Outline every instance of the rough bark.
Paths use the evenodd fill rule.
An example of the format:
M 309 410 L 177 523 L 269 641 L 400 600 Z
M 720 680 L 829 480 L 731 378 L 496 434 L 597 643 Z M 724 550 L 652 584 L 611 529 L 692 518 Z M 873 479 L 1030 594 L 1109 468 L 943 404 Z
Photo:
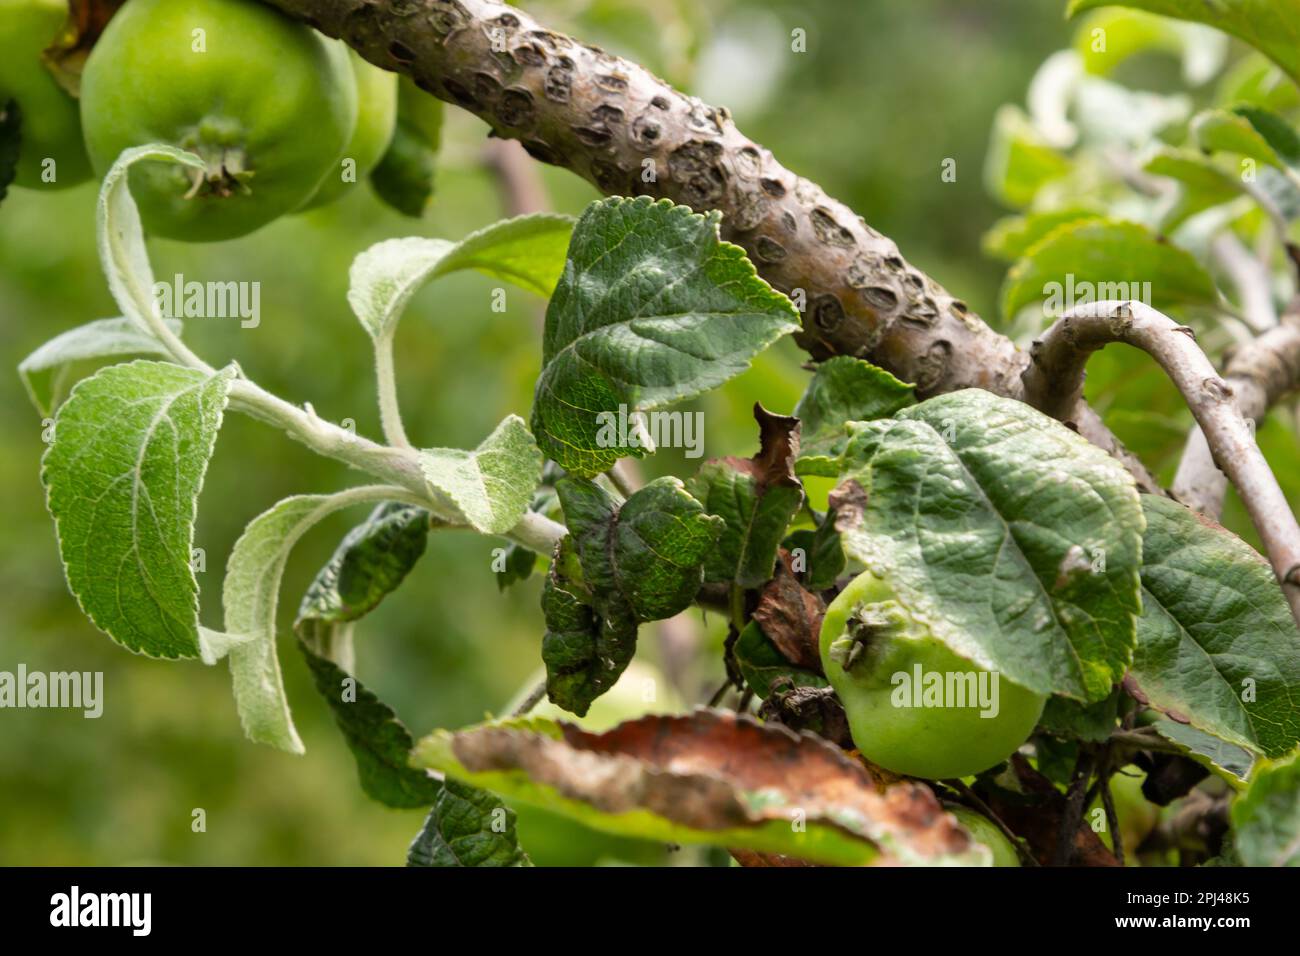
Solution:
M 544 27 L 524 12 L 493 0 L 263 0 L 328 35 L 341 38 L 374 65 L 410 76 L 423 90 L 480 116 L 498 137 L 518 139 L 533 158 L 575 171 L 607 194 L 665 197 L 700 211 L 720 210 L 724 237 L 744 247 L 765 280 L 805 305 L 800 345 L 816 359 L 845 355 L 867 358 L 917 387 L 922 397 L 973 386 L 1020 400 L 1027 356 L 923 272 L 907 263 L 894 243 L 816 185 L 790 171 L 735 126 L 726 110 L 680 93 L 642 67 Z M 1140 462 L 1119 443 L 1090 408 L 1083 404 L 1068 416 L 1081 433 L 1123 461 L 1145 491 L 1161 490 Z
M 1247 419 L 1258 423 L 1284 395 L 1300 386 L 1300 311 L 1290 311 L 1282 322 L 1236 352 L 1229 361 L 1223 377 L 1232 390 L 1236 407 Z M 1204 433 L 1197 426 L 1190 434 L 1173 485 L 1174 496 L 1189 506 L 1216 520 L 1221 516 L 1227 480 L 1215 463 Z

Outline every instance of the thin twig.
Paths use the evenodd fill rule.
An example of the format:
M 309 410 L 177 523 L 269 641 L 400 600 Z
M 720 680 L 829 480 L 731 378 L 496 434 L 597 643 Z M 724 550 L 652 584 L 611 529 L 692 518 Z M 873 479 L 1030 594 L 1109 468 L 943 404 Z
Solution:
M 1080 752 L 1076 762 L 1051 859 L 1051 866 L 1068 866 L 1074 857 L 1075 849 L 1075 840 L 1087 802 L 1088 783 L 1092 775 L 1094 756 L 1086 749 Z
M 1137 301 L 1104 301 L 1081 306 L 1066 313 L 1033 345 L 1031 362 L 1023 374 L 1027 400 L 1044 412 L 1060 419 L 1079 404 L 1082 395 L 1084 368 L 1092 353 L 1113 342 L 1122 342 L 1144 350 L 1158 362 L 1182 394 L 1212 448 L 1216 462 L 1236 488 L 1263 543 L 1296 621 L 1300 624 L 1300 525 L 1254 438 L 1253 430 L 1233 403 L 1233 390 L 1197 345 L 1191 331 L 1151 307 Z
M 511 713 L 510 717 L 520 717 L 526 715 L 547 696 L 547 682 L 543 679 Z
M 1125 865 L 1125 853 L 1120 825 L 1111 788 L 1112 769 L 1108 761 L 1103 771 L 1101 779 L 1101 795 L 1112 839 L 1112 850 L 1121 866 Z

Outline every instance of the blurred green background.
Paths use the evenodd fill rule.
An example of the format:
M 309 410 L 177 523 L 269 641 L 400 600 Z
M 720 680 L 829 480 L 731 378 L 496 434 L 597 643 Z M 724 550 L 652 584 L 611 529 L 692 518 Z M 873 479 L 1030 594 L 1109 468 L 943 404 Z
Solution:
M 357 786 L 352 761 L 288 636 L 281 636 L 288 691 L 308 754 L 297 758 L 245 742 L 232 704 L 226 667 L 153 662 L 118 649 L 85 620 L 65 587 L 38 477 L 43 428 L 14 373 L 0 376 L 0 494 L 6 513 L 0 536 L 0 669 L 104 671 L 106 707 L 99 721 L 66 711 L 0 711 L 0 864 L 398 864 L 423 815 L 387 810 L 368 801 Z M 706 100 L 730 106 L 745 131 L 898 241 L 905 255 L 992 321 L 1003 268 L 980 255 L 979 236 L 1000 214 L 980 182 L 991 119 L 999 103 L 1023 100 L 1026 84 L 1045 55 L 1069 43 L 1062 3 L 1039 0 L 711 0 L 670 2 L 549 0 L 524 5 L 547 24 L 636 59 Z M 335 206 L 280 222 L 239 241 L 198 247 L 156 240 L 150 247 L 157 277 L 261 282 L 262 323 L 244 330 L 233 320 L 190 320 L 185 337 L 211 363 L 237 359 L 251 377 L 278 394 L 377 436 L 369 348 L 345 302 L 351 258 L 374 241 L 407 234 L 457 238 L 503 214 L 497 183 L 481 162 L 486 126 L 449 109 L 437 200 L 425 220 L 404 219 L 382 206 L 364 184 Z M 489 565 L 496 542 L 461 533 L 433 534 L 426 557 L 403 587 L 357 629 L 358 676 L 398 709 L 414 733 L 471 722 L 501 708 L 540 665 L 539 578 L 499 596 Z M 510 411 L 527 415 L 540 356 L 539 301 L 511 288 L 505 314 L 491 311 L 491 281 L 463 273 L 441 280 L 415 298 L 400 332 L 398 363 L 408 432 L 424 445 L 473 447 Z M 0 356 L 9 370 L 43 341 L 84 321 L 115 314 L 95 254 L 93 185 L 47 195 L 15 189 L 0 208 Z M 197 539 L 208 560 L 201 578 L 205 622 L 217 627 L 224 557 L 248 520 L 286 494 L 335 491 L 355 478 L 254 421 L 227 417 L 201 502 Z M 788 413 L 803 388 L 802 354 L 788 341 L 763 357 L 754 370 L 705 400 L 706 456 L 753 453 L 756 436 L 749 410 L 754 400 Z M 359 513 L 349 513 L 310 533 L 291 559 L 280 601 L 286 630 L 303 589 Z M 596 193 L 571 174 L 545 168 L 542 177 L 554 209 L 577 214 Z M 722 677 L 716 653 L 682 681 L 687 695 L 701 701 Z M 545 834 L 554 859 L 581 858 L 588 838 L 577 828 Z M 688 472 L 665 454 L 646 470 Z M 790 34 L 806 30 L 807 53 L 790 52 Z M 956 182 L 940 180 L 945 158 L 957 161 Z M 190 829 L 195 808 L 206 811 L 206 833 Z M 644 632 L 643 653 L 653 661 L 659 645 Z M 717 621 L 703 625 L 717 642 Z

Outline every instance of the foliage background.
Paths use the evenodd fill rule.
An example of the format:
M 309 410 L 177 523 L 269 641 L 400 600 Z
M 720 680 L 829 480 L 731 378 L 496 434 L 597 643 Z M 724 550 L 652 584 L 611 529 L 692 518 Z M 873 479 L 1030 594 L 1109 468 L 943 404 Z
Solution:
M 103 671 L 105 710 L 96 722 L 69 711 L 0 711 L 0 864 L 392 864 L 401 861 L 422 816 L 369 803 L 356 784 L 352 760 L 291 644 L 282 644 L 288 690 L 308 752 L 299 759 L 245 742 L 230 700 L 228 669 L 148 661 L 114 647 L 81 616 L 64 583 L 38 477 L 42 427 L 14 373 L 0 374 L 0 582 L 0 669 Z M 1021 100 L 1041 59 L 1070 40 L 1061 4 L 1034 0 L 704 0 L 542 0 L 524 4 L 543 21 L 642 62 L 681 87 L 733 109 L 741 128 L 897 240 L 906 255 L 994 323 L 1002 267 L 979 253 L 979 236 L 1000 214 L 980 181 L 992 115 L 1000 103 Z M 157 276 L 261 282 L 261 326 L 243 330 L 234 320 L 191 320 L 186 335 L 211 362 L 235 357 L 259 383 L 334 420 L 353 418 L 362 434 L 378 435 L 369 348 L 345 302 L 348 264 L 369 243 L 401 234 L 458 238 L 501 214 L 497 186 L 479 162 L 486 127 L 466 114 L 449 109 L 438 197 L 425 221 L 406 220 L 384 209 L 364 185 L 332 208 L 278 222 L 251 237 L 216 245 L 150 244 Z M 539 578 L 499 597 L 489 566 L 494 542 L 457 532 L 431 535 L 428 553 L 408 582 L 358 632 L 359 676 L 400 711 L 414 732 L 467 723 L 503 706 L 540 664 Z M 540 359 L 540 303 L 512 288 L 505 314 L 490 311 L 492 281 L 467 272 L 441 280 L 416 298 L 400 331 L 398 360 L 408 432 L 425 445 L 473 447 L 507 412 L 527 414 Z M 0 209 L 0 363 L 9 370 L 45 339 L 90 319 L 114 314 L 94 250 L 94 185 L 47 195 L 15 189 Z M 204 491 L 196 543 L 206 550 L 204 622 L 219 625 L 219 590 L 225 556 L 247 521 L 285 494 L 336 491 L 350 480 L 343 466 L 323 461 L 256 422 L 230 415 Z M 803 388 L 802 352 L 784 342 L 745 376 L 704 400 L 707 456 L 753 452 L 752 401 L 788 413 Z M 1114 360 L 1093 370 L 1090 392 L 1115 407 L 1114 425 L 1137 440 L 1161 434 L 1174 450 L 1185 428 L 1158 375 Z M 308 581 L 358 514 L 347 514 L 305 538 L 290 563 L 280 604 L 286 627 Z M 596 193 L 568 173 L 546 169 L 543 176 L 556 210 L 577 213 Z M 553 860 L 595 858 L 600 851 L 581 830 L 544 827 Z M 703 697 L 722 677 L 717 655 L 696 678 Z M 795 27 L 806 29 L 808 53 L 791 53 L 789 37 Z M 694 469 L 665 453 L 650 470 Z M 1293 463 L 1296 454 L 1282 436 L 1270 450 Z M 957 160 L 957 182 L 941 181 L 941 162 Z M 191 832 L 193 809 L 206 810 L 207 832 Z M 646 628 L 642 653 L 655 653 Z

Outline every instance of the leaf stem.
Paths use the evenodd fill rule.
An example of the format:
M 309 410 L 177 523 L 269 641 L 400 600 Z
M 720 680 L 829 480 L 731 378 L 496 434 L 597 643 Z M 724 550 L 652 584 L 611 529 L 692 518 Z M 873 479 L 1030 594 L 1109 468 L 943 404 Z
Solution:
M 408 449 L 412 447 L 403 426 L 397 394 L 393 347 L 394 338 L 391 329 L 373 340 L 379 408 L 383 432 L 389 444 L 397 448 Z

